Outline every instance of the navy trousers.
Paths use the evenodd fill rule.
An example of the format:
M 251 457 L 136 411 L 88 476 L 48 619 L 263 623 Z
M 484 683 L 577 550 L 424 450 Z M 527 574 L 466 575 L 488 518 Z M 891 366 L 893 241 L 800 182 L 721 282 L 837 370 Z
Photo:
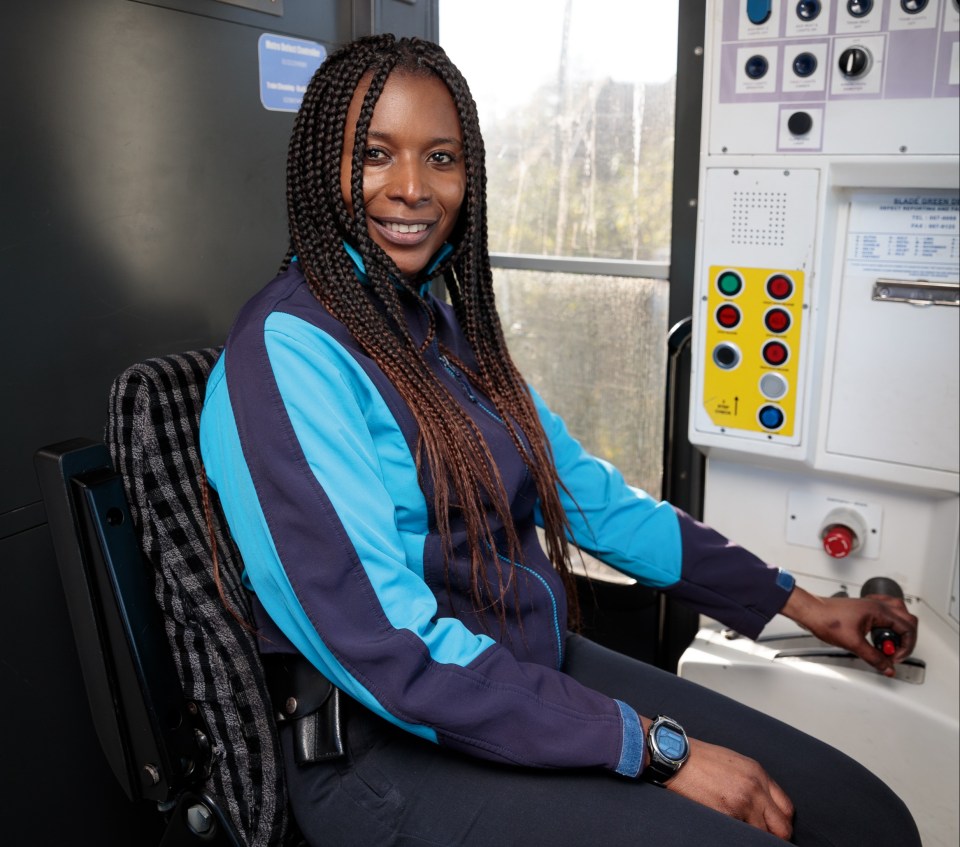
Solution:
M 346 721 L 348 755 L 339 761 L 298 767 L 293 761 L 288 728 L 282 730 L 290 795 L 296 818 L 311 847 L 468 846 L 579 847 L 628 845 L 742 847 L 784 844 L 781 840 L 654 785 L 601 771 L 548 771 L 495 764 L 449 752 L 392 726 L 363 708 L 353 704 Z M 602 647 L 573 634 L 567 639 L 565 671 L 586 685 L 619 696 L 646 715 L 667 714 L 680 722 L 692 737 L 734 749 L 759 761 L 790 797 L 796 808 L 793 844 L 841 847 L 911 847 L 921 844 L 915 824 L 903 803 L 876 777 L 844 754 L 782 723 L 714 692 Z

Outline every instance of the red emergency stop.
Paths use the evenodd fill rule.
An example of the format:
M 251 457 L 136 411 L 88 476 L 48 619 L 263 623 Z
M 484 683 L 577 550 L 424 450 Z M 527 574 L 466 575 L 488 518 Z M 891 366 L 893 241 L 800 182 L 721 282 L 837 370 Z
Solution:
M 833 524 L 824 531 L 822 538 L 823 549 L 833 558 L 841 559 L 846 557 L 857 547 L 857 536 L 851 528 L 842 524 Z

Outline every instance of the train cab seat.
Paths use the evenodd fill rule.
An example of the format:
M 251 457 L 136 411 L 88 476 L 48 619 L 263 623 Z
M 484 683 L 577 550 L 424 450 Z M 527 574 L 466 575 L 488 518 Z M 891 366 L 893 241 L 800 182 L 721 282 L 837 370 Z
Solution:
M 107 758 L 131 799 L 155 800 L 167 819 L 163 844 L 290 845 L 302 843 L 288 805 L 277 725 L 255 636 L 249 593 L 241 583 L 242 563 L 215 493 L 211 489 L 209 507 L 225 604 L 215 583 L 208 525 L 203 504 L 203 475 L 199 451 L 199 419 L 206 381 L 220 350 L 211 348 L 146 360 L 129 367 L 113 381 L 105 444 L 77 439 L 39 450 L 35 460 L 96 729 Z

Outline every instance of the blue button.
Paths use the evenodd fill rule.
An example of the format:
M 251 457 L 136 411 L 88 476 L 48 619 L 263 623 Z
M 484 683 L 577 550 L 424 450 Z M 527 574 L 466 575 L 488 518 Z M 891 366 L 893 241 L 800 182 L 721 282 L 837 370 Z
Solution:
M 785 417 L 784 413 L 779 407 L 772 405 L 764 405 L 759 412 L 759 420 L 762 426 L 770 430 L 776 430 L 782 427 Z
M 755 25 L 760 25 L 766 22 L 770 18 L 772 10 L 772 0 L 747 0 L 747 6 L 746 10 L 747 16 L 750 22 Z

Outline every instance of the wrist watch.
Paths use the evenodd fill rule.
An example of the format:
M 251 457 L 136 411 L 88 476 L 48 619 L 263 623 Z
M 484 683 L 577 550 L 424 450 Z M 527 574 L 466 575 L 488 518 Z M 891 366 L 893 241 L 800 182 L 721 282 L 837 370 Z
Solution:
M 643 771 L 642 776 L 655 784 L 664 785 L 677 773 L 689 756 L 689 744 L 685 731 L 675 720 L 659 714 L 651 725 L 647 735 L 647 743 L 650 759 Z

